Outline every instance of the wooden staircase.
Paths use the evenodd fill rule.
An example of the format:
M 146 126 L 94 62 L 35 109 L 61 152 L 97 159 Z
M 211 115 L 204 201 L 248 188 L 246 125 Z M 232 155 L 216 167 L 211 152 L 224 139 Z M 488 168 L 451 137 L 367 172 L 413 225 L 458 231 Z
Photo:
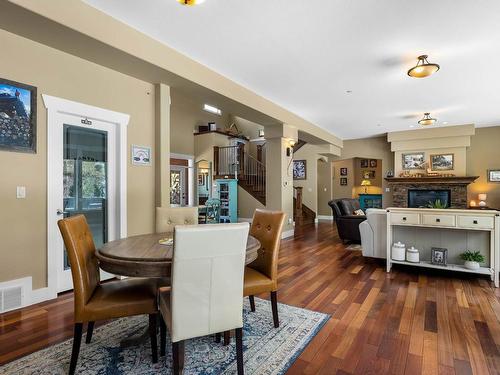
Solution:
M 214 147 L 214 170 L 215 178 L 238 178 L 238 185 L 246 191 L 261 203 L 266 206 L 266 175 L 265 164 L 255 158 L 246 152 L 245 153 L 244 144 L 239 144 L 238 146 Z
M 294 187 L 294 198 L 293 207 L 294 219 L 295 225 L 314 224 L 316 217 L 316 213 L 307 206 L 303 204 L 303 187 Z

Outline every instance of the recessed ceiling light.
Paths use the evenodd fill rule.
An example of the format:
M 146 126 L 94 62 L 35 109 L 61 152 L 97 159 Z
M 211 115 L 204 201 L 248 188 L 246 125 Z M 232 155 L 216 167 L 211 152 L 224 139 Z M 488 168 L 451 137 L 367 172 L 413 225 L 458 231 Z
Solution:
M 180 4 L 190 6 L 197 5 L 202 3 L 206 0 L 177 0 Z
M 411 125 L 408 127 L 413 128 L 415 127 L 415 125 Z
M 437 120 L 436 119 L 431 117 L 430 114 L 431 113 L 426 112 L 428 113 L 424 113 L 424 117 L 420 120 L 417 122 L 421 125 L 425 126 L 429 125 L 433 125 Z
M 443 125 L 447 125 L 449 123 L 445 121 L 444 123 L 443 121 Z
M 347 95 L 348 94 L 351 94 L 352 92 L 352 90 L 346 90 Z
M 204 105 L 203 109 L 208 112 L 221 116 L 222 114 L 221 110 L 216 107 L 213 106 L 208 104 L 204 104 Z
M 427 62 L 428 55 L 422 55 L 418 57 L 418 61 L 416 65 L 407 72 L 408 75 L 415 78 L 423 78 L 429 76 L 438 71 L 441 67 L 437 64 Z

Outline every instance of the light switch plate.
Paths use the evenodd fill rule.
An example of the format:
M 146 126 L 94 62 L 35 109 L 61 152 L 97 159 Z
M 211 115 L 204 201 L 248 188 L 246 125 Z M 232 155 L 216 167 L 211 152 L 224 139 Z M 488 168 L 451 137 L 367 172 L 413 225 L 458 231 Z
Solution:
M 18 199 L 22 199 L 26 198 L 26 187 L 24 186 L 17 186 L 16 191 L 16 196 Z
M 390 192 L 390 188 L 385 188 L 385 192 Z

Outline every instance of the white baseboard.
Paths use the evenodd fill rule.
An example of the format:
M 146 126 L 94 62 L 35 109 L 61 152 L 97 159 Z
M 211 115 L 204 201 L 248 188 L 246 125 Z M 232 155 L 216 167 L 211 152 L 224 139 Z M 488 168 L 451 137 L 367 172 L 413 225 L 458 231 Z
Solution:
M 317 224 L 319 220 L 317 216 L 314 220 L 314 223 Z
M 37 290 L 32 290 L 30 304 L 35 304 L 48 300 L 57 298 L 57 293 L 53 293 L 48 287 L 43 287 L 45 288 L 35 289 Z
M 325 215 L 317 215 L 317 219 L 320 220 L 324 220 L 333 221 L 333 216 Z
M 284 231 L 283 230 L 282 234 L 281 238 L 283 239 L 288 238 L 294 236 L 294 229 L 290 229 L 292 230 Z

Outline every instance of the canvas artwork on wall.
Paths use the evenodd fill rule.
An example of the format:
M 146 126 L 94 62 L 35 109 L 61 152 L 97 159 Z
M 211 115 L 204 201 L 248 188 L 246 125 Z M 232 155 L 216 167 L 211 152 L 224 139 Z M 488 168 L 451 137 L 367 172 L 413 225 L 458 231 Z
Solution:
M 348 185 L 348 181 L 347 178 L 343 177 L 341 178 L 340 179 L 340 184 L 341 186 L 345 186 Z
M 448 170 L 453 170 L 454 168 L 454 154 L 438 154 L 434 155 L 431 155 L 431 170 L 435 171 Z
M 305 180 L 307 177 L 307 173 L 306 160 L 294 160 L 293 163 L 293 179 L 296 180 Z
M 36 105 L 37 91 L 36 87 L 0 78 L 0 150 L 35 153 L 36 151 Z
M 497 170 L 488 170 L 488 182 L 500 182 L 500 169 L 495 169 Z
M 411 169 L 422 169 L 425 161 L 424 159 L 425 157 L 424 153 L 409 153 L 407 154 L 403 154 L 402 157 L 402 168 L 406 170 Z
M 340 175 L 343 176 L 347 176 L 348 172 L 348 169 L 344 167 L 340 168 Z

